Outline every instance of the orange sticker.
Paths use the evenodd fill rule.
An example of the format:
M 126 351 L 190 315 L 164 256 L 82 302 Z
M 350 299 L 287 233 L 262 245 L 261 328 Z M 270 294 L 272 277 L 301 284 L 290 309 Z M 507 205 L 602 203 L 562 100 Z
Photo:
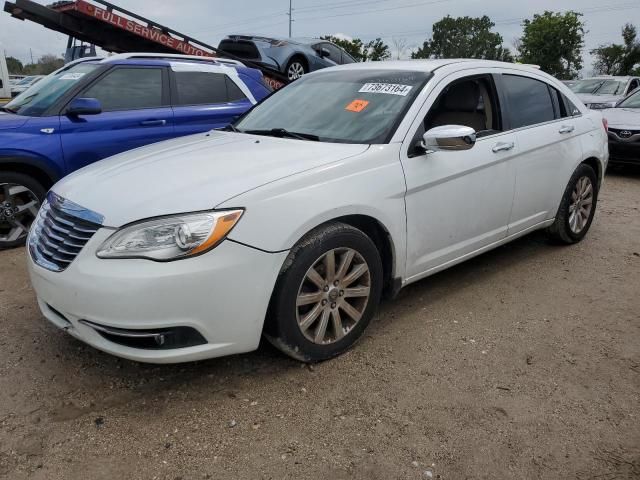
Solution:
M 368 105 L 370 101 L 358 99 L 353 101 L 344 108 L 348 111 L 355 112 L 360 112 L 364 110 Z

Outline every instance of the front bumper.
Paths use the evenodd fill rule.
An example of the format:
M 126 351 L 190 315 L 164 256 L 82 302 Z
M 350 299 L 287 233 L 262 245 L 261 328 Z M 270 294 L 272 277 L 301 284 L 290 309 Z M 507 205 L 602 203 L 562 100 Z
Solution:
M 288 252 L 267 253 L 226 240 L 209 253 L 194 258 L 162 263 L 139 259 L 100 259 L 95 256 L 96 250 L 113 231 L 102 229 L 97 232 L 67 269 L 61 272 L 52 272 L 35 264 L 29 254 L 28 267 L 31 280 L 42 313 L 49 321 L 78 339 L 100 350 L 123 358 L 150 363 L 172 363 L 192 361 L 255 350 L 258 346 L 268 305 L 276 279 Z M 186 327 L 194 329 L 207 341 L 203 344 L 181 348 L 163 349 L 135 348 L 110 341 L 90 324 L 111 328 L 129 330 L 156 330 Z
M 615 139 L 614 140 L 610 134 L 609 139 L 609 164 L 627 164 L 640 165 L 640 141 L 627 142 Z

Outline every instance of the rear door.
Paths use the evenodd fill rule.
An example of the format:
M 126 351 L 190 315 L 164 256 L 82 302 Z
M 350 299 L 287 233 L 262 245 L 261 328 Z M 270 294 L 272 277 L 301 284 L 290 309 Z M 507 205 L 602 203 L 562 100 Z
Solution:
M 504 74 L 497 76 L 507 104 L 509 128 L 515 131 L 520 152 L 516 159 L 516 186 L 512 211 L 509 223 L 509 235 L 524 231 L 554 217 L 567 182 L 575 167 L 580 162 L 582 151 L 579 136 L 588 130 L 588 125 L 581 121 L 579 111 L 570 112 L 564 97 L 556 88 L 540 78 L 519 73 Z
M 182 64 L 178 66 L 172 66 L 171 72 L 172 80 L 172 101 L 176 135 L 180 136 L 202 132 L 224 127 L 236 119 L 252 106 L 255 101 L 247 87 L 240 81 L 237 75 L 229 75 L 225 71 L 236 73 L 233 69 L 207 65 L 189 64 Z
M 116 66 L 108 71 L 76 96 L 76 98 L 96 98 L 101 102 L 102 110 L 100 114 L 75 117 L 61 115 L 60 120 L 60 128 L 62 147 L 67 168 L 72 171 L 99 160 L 135 148 L 174 137 L 173 120 L 173 113 L 169 104 L 168 75 L 166 68 L 158 67 Z

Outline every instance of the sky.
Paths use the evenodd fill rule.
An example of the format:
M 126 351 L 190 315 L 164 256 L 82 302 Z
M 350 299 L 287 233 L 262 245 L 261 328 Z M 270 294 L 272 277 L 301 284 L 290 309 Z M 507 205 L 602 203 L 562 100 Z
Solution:
M 621 43 L 621 27 L 628 22 L 634 23 L 640 30 L 640 0 L 342 0 L 291 0 L 293 5 L 293 36 L 317 36 L 330 34 L 367 40 L 380 37 L 394 49 L 395 41 L 408 45 L 401 55 L 406 57 L 426 39 L 430 36 L 432 24 L 445 16 L 489 16 L 496 24 L 495 30 L 503 36 L 505 45 L 513 50 L 513 41 L 522 35 L 521 21 L 545 10 L 560 11 L 572 10 L 583 12 L 586 25 L 584 75 L 591 74 L 592 64 L 588 51 L 602 44 Z M 209 44 L 216 45 L 227 34 L 249 33 L 283 37 L 288 36 L 288 20 L 289 0 L 272 0 L 268 2 L 256 0 L 110 0 L 115 4 Z M 23 22 L 13 18 L 4 11 L 0 11 L 0 49 L 26 63 L 48 53 L 62 55 L 66 46 L 65 36 L 28 21 Z M 44 5 L 51 2 L 38 1 Z

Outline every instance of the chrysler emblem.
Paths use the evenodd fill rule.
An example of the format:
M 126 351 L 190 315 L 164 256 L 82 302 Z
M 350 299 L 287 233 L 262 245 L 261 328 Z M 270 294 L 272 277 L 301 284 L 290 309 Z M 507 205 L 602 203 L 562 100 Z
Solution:
M 631 137 L 632 133 L 631 131 L 625 130 L 623 131 L 621 131 L 619 135 L 621 138 L 625 138 L 626 139 Z

